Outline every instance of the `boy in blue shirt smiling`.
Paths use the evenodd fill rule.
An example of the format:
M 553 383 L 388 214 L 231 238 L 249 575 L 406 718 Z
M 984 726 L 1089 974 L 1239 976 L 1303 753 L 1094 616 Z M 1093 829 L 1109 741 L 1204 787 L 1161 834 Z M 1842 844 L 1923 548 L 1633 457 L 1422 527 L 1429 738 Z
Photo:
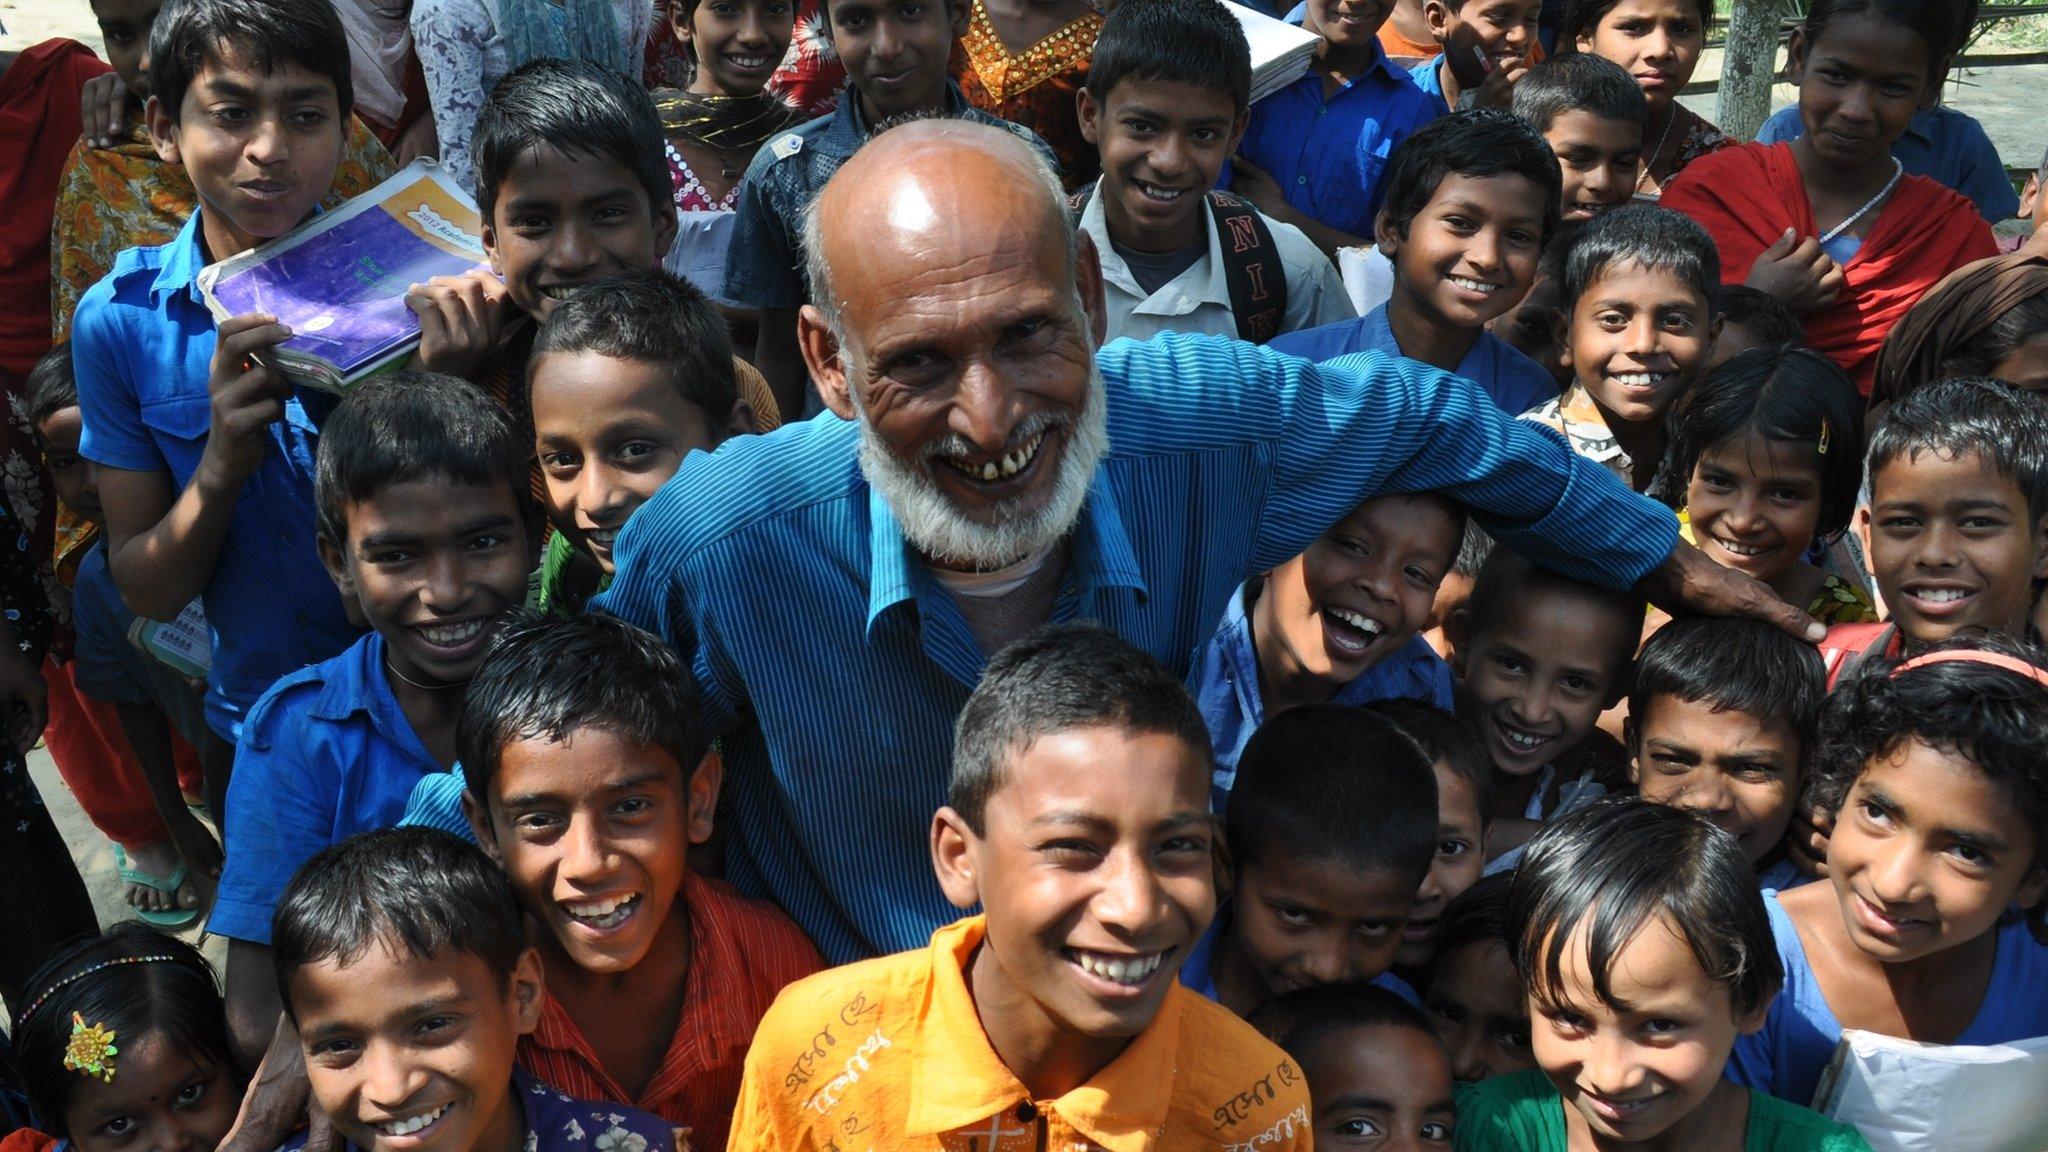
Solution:
M 1383 172 L 1394 149 L 1416 129 L 1447 112 L 1442 98 L 1423 93 L 1405 72 L 1389 63 L 1377 36 L 1391 9 L 1391 0 L 1311 0 L 1300 13 L 1300 25 L 1320 37 L 1308 76 L 1255 103 L 1231 173 L 1223 185 L 1252 200 L 1265 214 L 1299 228 L 1329 254 L 1344 246 L 1370 245 L 1374 218 L 1382 203 Z
M 279 1018 L 269 948 L 271 914 L 293 871 L 321 849 L 360 832 L 397 824 L 415 782 L 454 763 L 455 722 L 464 687 L 481 664 L 501 623 L 524 601 L 538 517 L 527 489 L 528 444 L 519 437 L 508 414 L 471 384 L 432 373 L 403 371 L 360 384 L 329 419 L 320 450 L 317 489 L 320 554 L 336 587 L 359 604 L 373 631 L 339 656 L 281 679 L 249 712 L 229 794 L 226 866 L 208 930 L 229 938 L 227 997 L 238 1050 L 251 1055 L 270 1043 Z
M 1385 183 L 1387 200 L 1376 221 L 1380 252 L 1394 263 L 1394 285 L 1389 301 L 1359 318 L 1283 335 L 1271 341 L 1273 349 L 1319 362 L 1367 349 L 1410 358 L 1476 382 L 1505 412 L 1518 413 L 1556 396 L 1556 383 L 1544 368 L 1485 329 L 1488 322 L 1512 309 L 1533 287 L 1544 242 L 1559 226 L 1561 176 L 1558 162 L 1541 136 L 1517 118 L 1493 109 L 1448 116 L 1423 127 L 1395 150 Z

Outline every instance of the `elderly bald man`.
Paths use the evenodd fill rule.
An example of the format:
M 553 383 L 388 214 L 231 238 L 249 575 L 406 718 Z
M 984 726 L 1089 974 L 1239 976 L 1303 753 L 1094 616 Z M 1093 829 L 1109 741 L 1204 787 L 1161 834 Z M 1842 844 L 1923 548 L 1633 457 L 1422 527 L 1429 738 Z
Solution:
M 803 357 L 834 414 L 693 456 L 619 536 L 616 580 L 600 606 L 669 638 L 691 662 L 710 732 L 723 737 L 731 802 L 728 878 L 788 909 L 834 963 L 918 946 L 956 914 L 936 885 L 925 847 L 931 814 L 946 799 L 952 727 L 990 652 L 1045 620 L 1090 619 L 1107 625 L 1182 673 L 1241 581 L 1294 555 L 1368 495 L 1440 489 L 1468 504 L 1490 532 L 1563 572 L 1610 587 L 1644 584 L 1659 602 L 1682 609 L 1759 615 L 1818 638 L 1818 625 L 1679 542 L 1674 515 L 1571 454 L 1560 438 L 1502 415 L 1475 386 L 1413 362 L 1364 353 L 1319 366 L 1224 338 L 1170 336 L 1097 348 L 1104 299 L 1094 251 L 1069 225 L 1055 172 L 1006 133 L 960 122 L 922 121 L 878 135 L 825 187 L 806 224 L 813 301 L 798 321 Z

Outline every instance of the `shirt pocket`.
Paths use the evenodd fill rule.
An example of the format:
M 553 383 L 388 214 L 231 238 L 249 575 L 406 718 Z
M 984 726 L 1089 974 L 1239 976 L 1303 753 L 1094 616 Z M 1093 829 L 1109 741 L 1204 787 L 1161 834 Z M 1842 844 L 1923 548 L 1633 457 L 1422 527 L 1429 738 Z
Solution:
M 140 408 L 141 421 L 159 445 L 165 459 L 182 486 L 196 469 L 204 449 L 210 426 L 210 399 L 203 396 L 178 396 L 146 402 Z

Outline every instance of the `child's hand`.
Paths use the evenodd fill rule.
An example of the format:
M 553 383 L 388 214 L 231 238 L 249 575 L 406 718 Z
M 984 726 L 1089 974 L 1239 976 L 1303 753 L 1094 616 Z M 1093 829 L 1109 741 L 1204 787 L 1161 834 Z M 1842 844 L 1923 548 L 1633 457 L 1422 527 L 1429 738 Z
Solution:
M 109 148 L 126 133 L 130 92 L 117 74 L 110 72 L 86 81 L 81 91 L 81 112 L 82 134 L 90 145 L 97 148 Z
M 421 343 L 411 362 L 414 367 L 465 377 L 496 348 L 512 309 L 508 291 L 498 277 L 485 270 L 473 270 L 458 276 L 441 276 L 409 288 L 405 303 L 420 318 Z
M 430 112 L 422 112 L 398 139 L 393 150 L 394 161 L 400 168 L 421 157 L 437 157 L 440 151 L 436 124 Z
M 1827 855 L 1833 822 L 1829 813 L 1801 802 L 1795 807 L 1793 817 L 1785 838 L 1787 854 L 1801 871 L 1818 878 L 1826 878 L 1828 874 Z
M 1757 258 L 1745 280 L 1746 285 L 1776 298 L 1797 316 L 1805 316 L 1833 305 L 1846 283 L 1843 273 L 1814 237 L 1798 238 L 1794 230 L 1789 229 Z
M 257 469 L 267 448 L 267 427 L 284 418 L 284 405 L 291 389 L 284 376 L 254 360 L 254 354 L 282 343 L 293 333 L 269 314 L 252 313 L 222 321 L 217 330 L 218 337 L 208 385 L 211 402 L 210 432 L 195 479 L 209 480 L 222 489 L 235 489 Z
M 1231 161 L 1233 170 L 1232 190 L 1269 216 L 1277 216 L 1286 208 L 1284 192 L 1272 176 L 1240 155 L 1233 154 Z
M 1526 64 L 1518 62 L 1510 66 L 1492 68 L 1474 94 L 1475 106 L 1511 110 L 1514 86 L 1529 70 Z

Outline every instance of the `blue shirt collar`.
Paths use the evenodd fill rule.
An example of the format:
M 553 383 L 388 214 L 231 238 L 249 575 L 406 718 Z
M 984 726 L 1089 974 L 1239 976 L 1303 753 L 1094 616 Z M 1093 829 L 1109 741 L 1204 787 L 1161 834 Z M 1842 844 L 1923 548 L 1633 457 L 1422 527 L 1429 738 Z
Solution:
M 875 132 L 875 126 L 869 124 L 862 107 L 860 93 L 849 84 L 832 114 L 832 122 L 821 143 L 827 142 L 850 157 Z M 965 96 L 956 82 L 949 78 L 946 83 L 944 116 L 948 118 L 958 117 L 968 106 Z
M 391 743 L 408 751 L 423 763 L 438 765 L 405 715 L 392 690 L 384 669 L 386 645 L 382 636 L 374 631 L 323 667 L 330 672 L 307 712 L 314 719 L 337 724 L 359 714 L 366 716 L 373 728 Z
M 169 294 L 189 292 L 194 288 L 197 275 L 207 264 L 201 229 L 201 209 L 195 207 L 176 237 L 166 246 L 157 276 L 151 283 L 150 292 L 153 300 Z
M 1104 465 L 1098 465 L 1073 534 L 1073 548 L 1069 562 L 1080 589 L 1120 587 L 1133 589 L 1141 599 L 1149 595 Z M 915 599 L 918 584 L 911 567 L 910 554 L 901 527 L 880 491 L 862 481 L 868 492 L 870 565 L 867 628 L 870 634 L 879 615 L 896 604 Z

